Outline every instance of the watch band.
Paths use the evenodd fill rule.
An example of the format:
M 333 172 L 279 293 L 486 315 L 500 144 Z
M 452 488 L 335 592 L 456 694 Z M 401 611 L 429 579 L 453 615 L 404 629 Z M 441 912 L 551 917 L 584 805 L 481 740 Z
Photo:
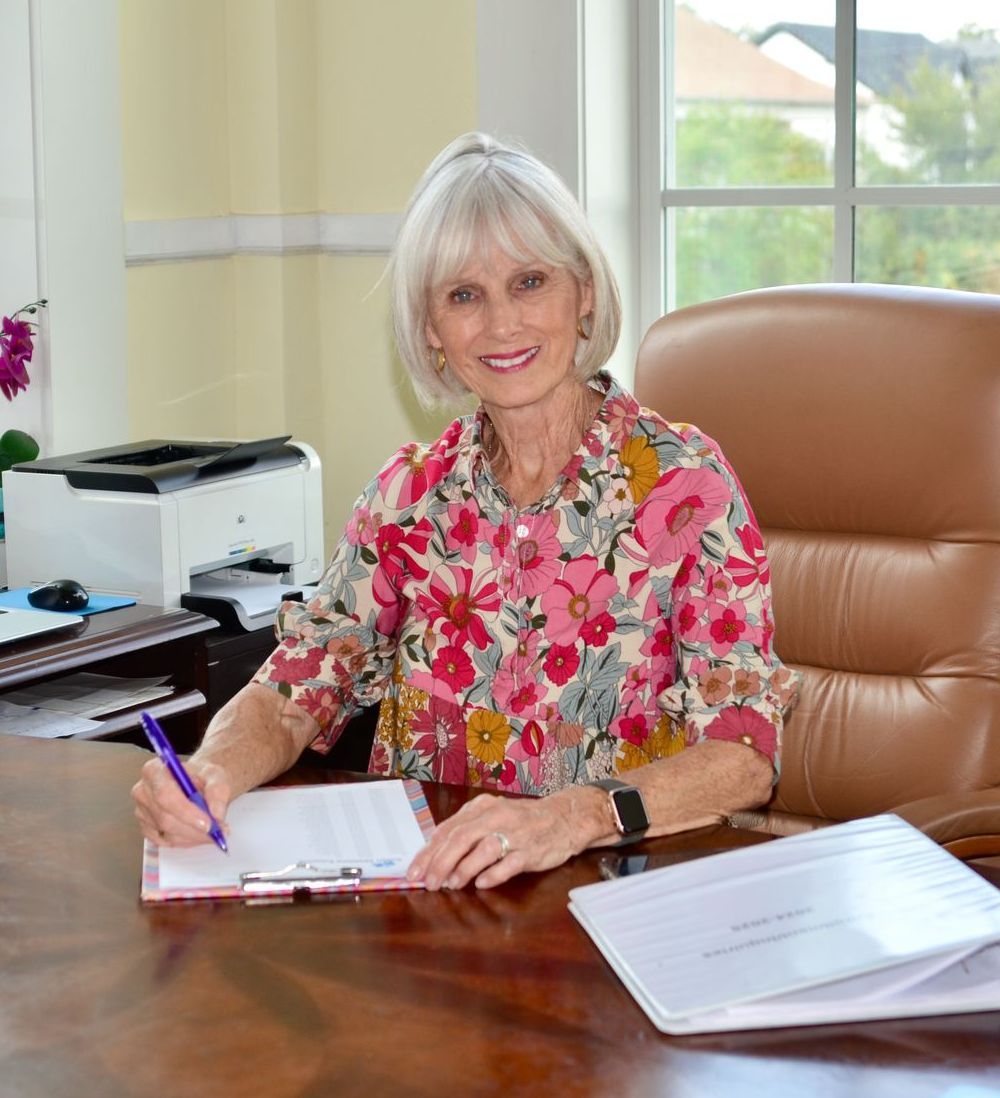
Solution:
M 636 787 L 618 779 L 608 778 L 593 781 L 587 784 L 600 788 L 609 794 L 610 807 L 615 828 L 621 837 L 619 845 L 624 845 L 641 840 L 649 828 L 649 821 L 641 791 Z

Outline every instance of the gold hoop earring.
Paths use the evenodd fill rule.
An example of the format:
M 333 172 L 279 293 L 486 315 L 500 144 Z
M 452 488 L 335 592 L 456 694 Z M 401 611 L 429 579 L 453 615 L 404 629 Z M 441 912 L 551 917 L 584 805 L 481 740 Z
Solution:
M 442 348 L 438 348 L 436 351 L 437 359 L 435 367 L 436 372 L 440 375 L 442 374 L 447 364 L 446 356 Z
M 577 329 L 578 336 L 581 340 L 588 341 L 590 338 L 590 334 L 583 328 L 583 316 L 578 320 Z

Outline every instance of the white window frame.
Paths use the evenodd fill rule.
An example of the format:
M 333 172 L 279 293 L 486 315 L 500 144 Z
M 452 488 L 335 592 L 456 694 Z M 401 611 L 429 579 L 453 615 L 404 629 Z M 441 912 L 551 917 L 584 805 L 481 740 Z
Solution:
M 792 187 L 768 186 L 701 188 L 676 188 L 671 144 L 664 137 L 673 131 L 672 104 L 664 93 L 672 85 L 672 40 L 677 0 L 639 0 L 639 25 L 637 67 L 639 87 L 639 246 L 641 321 L 643 330 L 675 305 L 672 240 L 664 248 L 666 211 L 679 207 L 790 206 L 828 207 L 833 209 L 833 281 L 854 282 L 855 264 L 855 211 L 860 208 L 910 206 L 957 206 L 1000 205 L 1000 185 L 945 185 L 857 186 L 854 180 L 855 0 L 836 0 L 836 75 L 834 97 L 835 129 L 834 177 L 833 186 Z

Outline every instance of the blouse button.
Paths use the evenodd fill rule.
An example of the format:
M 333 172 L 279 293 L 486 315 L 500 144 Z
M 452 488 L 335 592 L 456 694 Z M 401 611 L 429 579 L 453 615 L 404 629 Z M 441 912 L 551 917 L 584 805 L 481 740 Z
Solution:
M 527 537 L 529 533 L 529 529 L 527 525 L 520 523 L 516 528 L 516 535 L 520 538 Z

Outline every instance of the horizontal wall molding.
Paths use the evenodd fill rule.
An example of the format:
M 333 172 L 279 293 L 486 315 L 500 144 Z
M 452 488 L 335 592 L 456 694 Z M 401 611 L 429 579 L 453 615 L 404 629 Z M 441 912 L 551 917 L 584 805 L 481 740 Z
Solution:
M 400 215 L 393 213 L 340 214 L 309 213 L 276 215 L 234 215 L 205 218 L 130 221 L 125 223 L 125 257 L 127 266 L 224 257 L 238 255 L 284 255 L 310 253 L 349 255 L 387 255 L 391 249 L 400 221 Z

